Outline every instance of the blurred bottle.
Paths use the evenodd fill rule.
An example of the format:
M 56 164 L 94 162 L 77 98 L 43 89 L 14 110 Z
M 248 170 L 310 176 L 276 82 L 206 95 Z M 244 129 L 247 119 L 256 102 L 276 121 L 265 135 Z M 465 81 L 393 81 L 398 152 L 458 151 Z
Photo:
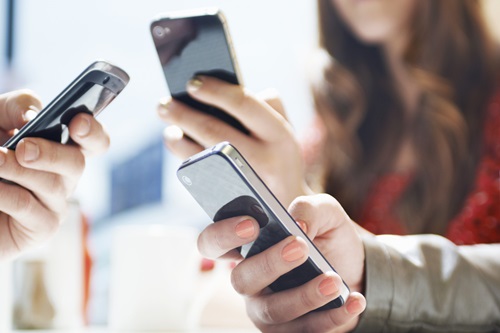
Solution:
M 15 263 L 14 281 L 15 299 L 14 327 L 21 329 L 77 329 L 84 326 L 85 320 L 84 315 L 85 311 L 84 302 L 86 289 L 84 276 L 85 272 L 84 255 L 83 219 L 78 202 L 71 201 L 68 213 L 55 237 L 41 247 L 33 250 L 20 257 Z
M 13 318 L 17 329 L 45 329 L 52 328 L 55 311 L 48 294 L 45 278 L 45 273 L 46 265 L 44 260 L 26 260 L 21 263 L 21 268 L 23 277 L 21 284 L 21 291 L 18 302 L 15 305 Z

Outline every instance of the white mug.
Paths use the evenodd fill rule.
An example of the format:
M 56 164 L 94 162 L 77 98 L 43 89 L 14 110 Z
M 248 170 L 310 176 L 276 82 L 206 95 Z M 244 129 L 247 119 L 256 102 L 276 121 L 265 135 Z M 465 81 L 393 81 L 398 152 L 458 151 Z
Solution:
M 196 244 L 198 233 L 196 229 L 190 227 L 158 225 L 148 226 L 124 226 L 118 227 L 114 230 L 111 248 L 110 297 L 109 303 L 108 322 L 109 327 L 116 330 L 138 331 L 159 330 L 169 330 L 184 331 L 196 329 L 199 323 L 201 313 L 209 297 L 214 286 L 213 277 L 201 272 L 200 267 L 201 256 L 198 252 Z

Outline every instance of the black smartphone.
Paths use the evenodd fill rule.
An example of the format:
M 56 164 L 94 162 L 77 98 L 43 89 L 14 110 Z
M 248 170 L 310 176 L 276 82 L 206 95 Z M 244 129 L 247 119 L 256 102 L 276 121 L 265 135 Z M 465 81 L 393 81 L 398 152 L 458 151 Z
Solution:
M 26 124 L 13 136 L 3 146 L 14 150 L 20 140 L 26 137 L 38 137 L 66 144 L 69 140 L 68 125 L 74 116 L 81 112 L 89 113 L 95 116 L 99 114 L 124 88 L 129 83 L 129 77 L 126 72 L 116 66 L 105 61 L 96 61 L 89 66 L 53 100 L 37 114 L 37 116 Z
M 203 75 L 215 77 L 233 84 L 242 84 L 242 81 L 226 20 L 222 12 L 214 8 L 203 8 L 185 11 L 179 11 L 162 14 L 150 24 L 150 30 L 171 97 L 180 101 L 198 110 L 223 120 L 244 133 L 249 134 L 248 130 L 236 119 L 222 110 L 195 100 L 188 95 L 186 87 L 188 81 L 198 75 Z
M 328 271 L 335 271 L 333 268 L 276 198 L 240 153 L 229 142 L 222 142 L 195 155 L 183 162 L 177 171 L 177 176 L 184 186 L 214 222 L 231 217 L 246 215 L 254 217 L 260 225 L 260 232 L 258 237 L 255 241 L 241 247 L 240 252 L 243 257 L 247 258 L 263 251 L 291 235 L 301 236 L 307 243 L 310 250 L 309 257 L 306 262 L 274 281 L 269 287 L 274 291 L 280 291 L 299 286 Z M 349 294 L 349 287 L 344 282 L 340 296 L 317 310 L 322 310 L 336 308 L 344 304 Z

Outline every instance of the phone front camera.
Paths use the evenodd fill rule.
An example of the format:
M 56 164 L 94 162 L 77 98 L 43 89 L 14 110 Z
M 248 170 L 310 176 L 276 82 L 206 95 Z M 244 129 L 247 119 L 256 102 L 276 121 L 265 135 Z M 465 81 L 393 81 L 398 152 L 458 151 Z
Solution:
M 190 186 L 192 185 L 192 181 L 189 177 L 185 176 L 182 176 L 182 180 L 186 185 Z
M 166 32 L 164 27 L 160 26 L 154 26 L 153 31 L 153 33 L 156 37 L 161 38 L 165 35 Z

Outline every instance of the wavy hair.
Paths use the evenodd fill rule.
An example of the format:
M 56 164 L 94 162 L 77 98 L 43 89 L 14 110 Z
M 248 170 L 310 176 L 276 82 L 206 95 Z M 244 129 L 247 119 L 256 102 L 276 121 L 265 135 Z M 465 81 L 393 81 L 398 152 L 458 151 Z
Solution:
M 412 17 L 410 38 L 404 53 L 404 62 L 408 71 L 418 85 L 421 93 L 415 117 L 409 120 L 390 74 L 381 50 L 378 46 L 365 44 L 359 41 L 342 21 L 329 0 L 318 0 L 319 22 L 319 44 L 324 54 L 317 79 L 312 82 L 312 91 L 316 109 L 324 125 L 325 135 L 322 147 L 322 183 L 324 191 L 335 196 L 355 220 L 371 184 L 381 175 L 391 170 L 404 135 L 410 135 L 418 163 L 412 183 L 397 204 L 397 213 L 411 233 L 428 232 L 443 234 L 449 221 L 459 210 L 471 188 L 479 158 L 483 124 L 488 100 L 494 89 L 497 68 L 494 56 L 496 52 L 482 15 L 482 8 L 477 0 L 418 0 Z

